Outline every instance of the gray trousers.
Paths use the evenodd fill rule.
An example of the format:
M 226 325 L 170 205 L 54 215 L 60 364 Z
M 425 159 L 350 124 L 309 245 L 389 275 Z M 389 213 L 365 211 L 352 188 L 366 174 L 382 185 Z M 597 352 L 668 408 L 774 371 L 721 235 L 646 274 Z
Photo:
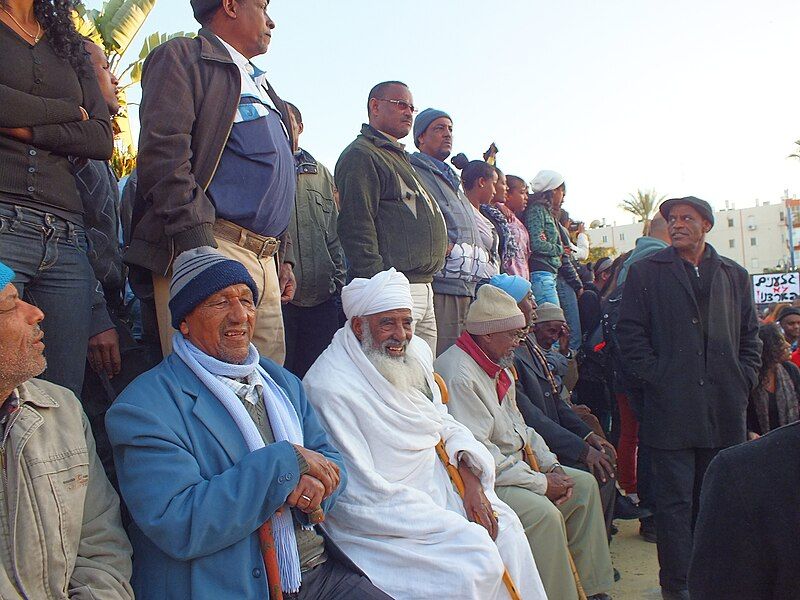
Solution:
M 436 352 L 437 357 L 453 345 L 462 332 L 465 320 L 472 298 L 468 296 L 458 296 L 446 294 L 434 294 L 434 300 L 435 316 L 438 333 Z
M 326 562 L 302 575 L 302 584 L 300 590 L 297 594 L 284 594 L 284 600 L 392 600 L 392 598 L 374 586 L 367 577 L 353 570 L 330 556 Z

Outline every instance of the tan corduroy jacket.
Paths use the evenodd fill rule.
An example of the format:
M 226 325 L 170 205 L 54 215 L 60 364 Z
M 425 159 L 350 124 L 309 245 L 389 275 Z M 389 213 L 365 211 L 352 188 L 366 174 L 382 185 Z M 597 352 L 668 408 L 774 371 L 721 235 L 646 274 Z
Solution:
M 477 439 L 487 447 L 495 459 L 496 467 L 496 486 L 520 486 L 542 495 L 547 491 L 547 480 L 545 474 L 533 471 L 525 461 L 523 450 L 525 443 L 529 443 L 542 470 L 548 473 L 557 463 L 557 457 L 549 449 L 542 437 L 526 424 L 517 406 L 515 396 L 515 386 L 511 385 L 502 402 L 498 402 L 495 378 L 491 378 L 468 353 L 454 344 L 435 360 L 435 370 L 446 382 L 449 394 L 448 410 L 453 417 L 467 427 Z
M 97 455 L 89 424 L 76 397 L 68 390 L 44 381 L 33 379 L 17 388 L 21 406 L 10 418 L 10 427 L 4 435 L 0 455 L 4 466 L 0 491 L 0 596 L 5 600 L 24 598 L 32 600 L 59 599 L 103 600 L 130 599 L 134 597 L 129 582 L 131 574 L 131 546 L 121 524 L 118 497 L 107 479 Z

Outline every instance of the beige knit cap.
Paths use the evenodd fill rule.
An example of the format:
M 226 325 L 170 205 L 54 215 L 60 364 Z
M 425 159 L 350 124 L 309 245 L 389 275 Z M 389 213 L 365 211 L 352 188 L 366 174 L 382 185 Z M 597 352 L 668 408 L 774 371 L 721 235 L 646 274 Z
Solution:
M 511 296 L 502 290 L 491 285 L 483 285 L 478 291 L 476 299 L 471 305 L 466 316 L 465 327 L 470 334 L 477 335 L 486 335 L 495 333 L 520 329 L 526 326 L 526 319 Z
M 533 322 L 537 324 L 552 321 L 565 321 L 565 316 L 563 310 L 553 303 L 546 302 L 538 306 L 536 310 L 537 317 Z

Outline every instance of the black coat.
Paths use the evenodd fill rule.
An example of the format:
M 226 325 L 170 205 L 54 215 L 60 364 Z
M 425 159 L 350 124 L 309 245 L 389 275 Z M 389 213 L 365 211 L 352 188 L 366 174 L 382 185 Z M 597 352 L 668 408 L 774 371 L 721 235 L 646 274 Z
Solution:
M 692 561 L 688 581 L 691 598 L 701 600 L 786 600 L 800 598 L 800 578 L 797 573 L 800 562 L 800 438 L 800 422 L 780 428 L 757 440 L 721 452 L 710 465 L 704 479 L 700 510 L 695 531 Z
M 746 414 L 749 392 L 757 384 L 761 345 L 757 333 L 758 327 L 748 275 L 745 269 L 729 259 L 721 257 L 709 245 L 712 278 L 707 325 L 702 323 L 700 311 L 684 265 L 674 248 L 669 247 L 632 265 L 625 286 L 616 330 L 626 371 L 642 387 L 643 399 L 640 439 L 643 444 L 662 449 L 711 448 L 727 447 L 746 440 Z M 709 338 L 704 340 L 704 324 Z
M 561 398 L 553 394 L 549 380 L 539 363 L 532 355 L 528 345 L 534 343 L 529 335 L 516 349 L 514 362 L 517 373 L 516 394 L 516 401 L 526 423 L 542 436 L 551 450 L 566 464 L 577 464 L 585 458 L 587 444 L 583 439 L 592 431 Z

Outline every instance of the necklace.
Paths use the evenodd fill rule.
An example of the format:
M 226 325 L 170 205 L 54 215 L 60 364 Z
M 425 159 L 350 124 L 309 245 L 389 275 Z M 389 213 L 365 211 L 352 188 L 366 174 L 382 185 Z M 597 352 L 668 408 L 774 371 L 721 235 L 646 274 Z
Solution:
M 28 30 L 23 27 L 19 21 L 7 10 L 1 6 L 0 7 L 25 34 L 34 40 L 34 45 L 40 41 L 42 31 L 41 24 L 37 22 L 37 31 L 36 35 L 31 34 Z

